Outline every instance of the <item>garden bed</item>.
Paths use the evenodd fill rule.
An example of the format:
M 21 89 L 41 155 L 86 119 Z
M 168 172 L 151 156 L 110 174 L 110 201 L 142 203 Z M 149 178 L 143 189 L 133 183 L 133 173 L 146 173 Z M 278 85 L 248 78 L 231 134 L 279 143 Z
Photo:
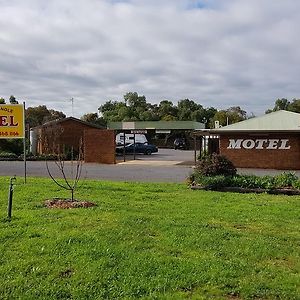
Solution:
M 248 193 L 265 193 L 279 195 L 300 195 L 300 190 L 296 189 L 289 188 L 275 189 L 252 188 L 232 187 L 219 187 L 221 188 L 214 187 L 210 187 L 198 185 L 191 185 L 191 189 L 194 190 L 210 190 L 223 192 L 227 192 Z

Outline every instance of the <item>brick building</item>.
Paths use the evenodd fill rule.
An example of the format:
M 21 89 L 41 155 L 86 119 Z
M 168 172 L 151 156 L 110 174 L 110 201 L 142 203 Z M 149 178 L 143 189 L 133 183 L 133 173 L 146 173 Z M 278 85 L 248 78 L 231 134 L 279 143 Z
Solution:
M 82 147 L 85 162 L 91 162 L 113 164 L 115 163 L 115 134 L 114 130 L 109 130 L 78 119 L 73 117 L 69 117 L 63 119 L 52 121 L 31 129 L 30 139 L 31 145 L 31 153 L 36 154 L 62 153 L 66 154 L 71 148 L 78 152 L 79 147 Z
M 218 148 L 217 152 L 225 156 L 233 162 L 236 167 L 245 168 L 262 168 L 271 169 L 294 170 L 300 169 L 300 114 L 281 110 L 263 116 L 250 119 L 237 123 L 223 127 L 196 133 L 199 136 L 213 136 L 218 138 Z

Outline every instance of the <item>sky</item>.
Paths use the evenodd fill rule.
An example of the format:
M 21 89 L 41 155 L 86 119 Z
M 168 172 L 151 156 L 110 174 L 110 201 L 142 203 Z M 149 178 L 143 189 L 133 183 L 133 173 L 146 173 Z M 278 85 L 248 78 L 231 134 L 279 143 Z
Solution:
M 177 104 L 178 100 L 188 98 L 206 107 L 214 106 L 218 109 L 225 109 L 234 106 L 239 106 L 250 114 L 261 115 L 269 108 L 273 108 L 276 98 L 300 98 L 300 42 L 300 0 L 292 0 L 110 0 L 0 0 L 0 96 L 7 100 L 12 94 L 21 102 L 25 101 L 26 107 L 44 105 L 51 109 L 62 111 L 68 116 L 80 117 L 86 113 L 97 112 L 99 106 L 109 100 L 122 101 L 124 93 L 133 92 L 146 96 L 147 102 L 156 103 L 167 99 Z

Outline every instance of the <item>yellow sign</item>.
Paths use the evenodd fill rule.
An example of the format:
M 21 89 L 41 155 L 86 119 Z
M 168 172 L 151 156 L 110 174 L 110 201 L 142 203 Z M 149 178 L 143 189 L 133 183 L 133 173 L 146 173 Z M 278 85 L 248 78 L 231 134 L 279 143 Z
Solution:
M 12 105 L 1 104 L 0 107 L 0 138 L 10 139 L 11 138 L 25 138 L 25 127 L 24 122 L 25 124 L 24 111 L 24 105 L 20 104 L 10 104 Z

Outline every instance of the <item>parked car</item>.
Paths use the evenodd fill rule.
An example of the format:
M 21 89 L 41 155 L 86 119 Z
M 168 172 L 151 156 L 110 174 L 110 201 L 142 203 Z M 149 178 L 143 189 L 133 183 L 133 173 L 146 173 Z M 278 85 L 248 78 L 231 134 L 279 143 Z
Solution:
M 158 148 L 154 145 L 146 143 L 136 143 L 134 144 L 132 143 L 125 146 L 125 153 L 128 154 L 137 153 L 141 153 L 146 155 L 150 155 L 153 153 L 158 152 Z M 119 146 L 117 147 L 116 148 L 116 153 L 119 154 L 123 154 L 124 148 L 124 146 Z
M 177 149 L 187 149 L 187 145 L 185 139 L 186 138 L 176 138 L 174 141 L 174 147 L 175 151 Z

